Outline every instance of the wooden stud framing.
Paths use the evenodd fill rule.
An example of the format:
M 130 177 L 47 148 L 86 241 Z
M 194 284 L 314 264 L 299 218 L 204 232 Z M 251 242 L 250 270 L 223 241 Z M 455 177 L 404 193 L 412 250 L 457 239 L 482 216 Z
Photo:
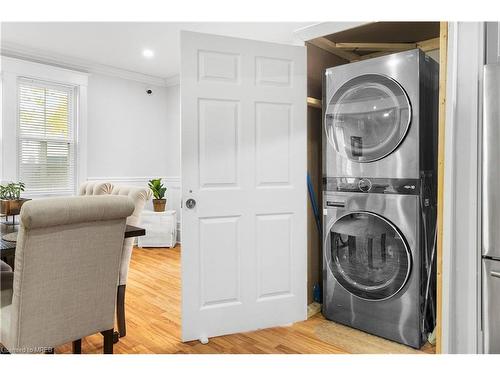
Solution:
M 317 47 L 336 55 L 350 62 L 364 60 L 385 55 L 389 53 L 408 50 L 415 48 L 419 48 L 425 52 L 431 51 L 439 48 L 440 38 L 434 38 L 414 43 L 336 43 L 324 37 L 319 37 L 308 42 Z M 363 55 L 359 55 L 354 51 L 375 51 L 375 52 Z
M 321 109 L 322 107 L 322 100 L 310 97 L 307 97 L 307 104 L 308 106 Z
M 439 45 L 440 51 L 439 84 L 439 111 L 438 134 L 438 185 L 437 208 L 437 254 L 436 258 L 437 270 L 437 294 L 436 298 L 437 304 L 436 327 L 436 353 L 441 353 L 442 347 L 442 270 L 443 222 L 444 174 L 445 138 L 446 93 L 447 64 L 448 22 L 440 22 L 440 30 Z
M 399 51 L 417 48 L 417 43 L 335 43 L 335 48 L 352 50 L 369 51 Z
M 336 48 L 336 44 L 328 39 L 323 37 L 321 37 L 308 41 L 317 47 L 327 51 L 340 57 L 348 61 L 355 61 L 359 59 L 359 55 L 351 52 Z
M 440 42 L 441 38 L 437 37 L 439 38 L 435 38 L 423 41 L 417 43 L 417 47 L 421 49 L 424 52 L 426 52 L 440 48 Z

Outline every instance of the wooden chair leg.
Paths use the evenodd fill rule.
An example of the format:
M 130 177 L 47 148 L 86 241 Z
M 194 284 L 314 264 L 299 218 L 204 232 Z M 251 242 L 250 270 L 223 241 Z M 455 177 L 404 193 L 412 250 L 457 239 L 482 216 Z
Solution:
M 119 342 L 119 333 L 118 331 L 114 331 L 113 334 L 113 343 L 115 344 Z M 102 335 L 105 333 L 101 332 L 101 336 Z
M 104 340 L 104 345 L 103 350 L 104 354 L 113 354 L 113 337 L 114 329 L 112 329 L 105 331 L 101 332 L 103 336 Z
M 4 354 L 7 355 L 11 354 L 6 347 L 4 347 L 1 343 L 0 345 L 0 355 Z
M 72 342 L 72 350 L 73 354 L 81 354 L 81 349 L 82 341 L 83 340 L 79 339 Z
M 117 320 L 118 327 L 119 337 L 123 337 L 126 336 L 126 329 L 125 306 L 125 297 L 126 285 L 119 285 L 117 291 L 117 304 L 116 308 Z

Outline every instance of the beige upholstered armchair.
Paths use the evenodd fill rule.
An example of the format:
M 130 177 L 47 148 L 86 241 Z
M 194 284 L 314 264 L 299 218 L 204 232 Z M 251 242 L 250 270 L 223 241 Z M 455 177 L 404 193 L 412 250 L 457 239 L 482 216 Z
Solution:
M 106 182 L 86 182 L 81 185 L 79 189 L 79 195 L 104 195 L 111 194 L 113 187 L 112 183 Z
M 104 335 L 104 353 L 112 353 L 115 303 L 126 220 L 134 211 L 133 202 L 126 197 L 112 196 L 80 197 L 42 199 L 30 201 L 24 204 L 20 216 L 20 227 L 16 249 L 15 266 L 11 300 L 4 300 L 2 291 L 2 303 L 0 311 L 0 342 L 9 352 L 22 353 L 53 351 L 54 347 L 72 341 L 74 352 L 81 352 L 81 338 L 100 332 Z
M 127 225 L 139 226 L 142 212 L 147 201 L 151 199 L 151 193 L 149 188 L 136 187 L 132 186 L 114 186 L 110 183 L 105 182 L 103 183 L 87 182 L 80 187 L 80 195 L 91 194 L 107 194 L 125 196 L 131 198 L 134 203 L 134 212 L 127 219 Z M 119 277 L 119 283 L 117 291 L 117 302 L 116 311 L 119 336 L 123 338 L 126 334 L 125 301 L 125 294 L 131 256 L 134 242 L 134 238 L 128 238 L 124 240 L 121 262 L 121 267 Z

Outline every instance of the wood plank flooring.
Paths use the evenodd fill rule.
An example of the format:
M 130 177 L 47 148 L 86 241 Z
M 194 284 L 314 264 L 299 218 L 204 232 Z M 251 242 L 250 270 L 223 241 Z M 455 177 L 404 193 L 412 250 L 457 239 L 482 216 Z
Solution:
M 306 321 L 297 323 L 289 327 L 281 327 L 219 337 L 211 339 L 206 346 L 196 341 L 185 343 L 180 342 L 181 328 L 180 246 L 174 249 L 134 249 L 130 268 L 126 299 L 127 335 L 114 346 L 114 353 L 133 354 L 142 354 L 163 353 L 167 354 L 250 353 L 264 354 L 269 353 L 322 354 L 371 353 L 434 353 L 434 348 L 427 344 L 421 352 L 356 330 L 326 321 L 321 314 L 317 314 Z M 99 333 L 82 339 L 82 353 L 102 353 L 103 339 Z M 325 324 L 333 324 L 334 334 L 326 336 L 322 334 Z M 71 353 L 71 343 L 57 348 L 55 353 Z

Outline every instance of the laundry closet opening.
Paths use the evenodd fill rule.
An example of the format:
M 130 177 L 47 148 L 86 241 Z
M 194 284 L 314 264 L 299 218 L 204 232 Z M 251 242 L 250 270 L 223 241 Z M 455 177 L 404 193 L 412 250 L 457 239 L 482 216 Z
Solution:
M 332 320 L 419 348 L 429 338 L 436 343 L 435 350 L 440 351 L 441 240 L 445 93 L 447 24 L 438 22 L 376 22 L 306 41 L 307 69 L 308 172 L 315 201 L 309 201 L 308 214 L 308 304 L 321 298 L 323 315 L 328 315 L 331 298 L 341 302 L 342 295 L 327 289 L 330 275 L 352 305 L 350 309 L 364 309 L 372 307 L 398 320 L 405 309 L 421 310 L 414 316 L 405 318 L 414 321 L 414 327 L 398 327 L 399 331 L 408 330 L 401 338 L 388 329 L 380 331 L 375 322 L 361 323 L 337 309 Z M 394 302 L 402 295 L 415 303 L 410 305 Z

